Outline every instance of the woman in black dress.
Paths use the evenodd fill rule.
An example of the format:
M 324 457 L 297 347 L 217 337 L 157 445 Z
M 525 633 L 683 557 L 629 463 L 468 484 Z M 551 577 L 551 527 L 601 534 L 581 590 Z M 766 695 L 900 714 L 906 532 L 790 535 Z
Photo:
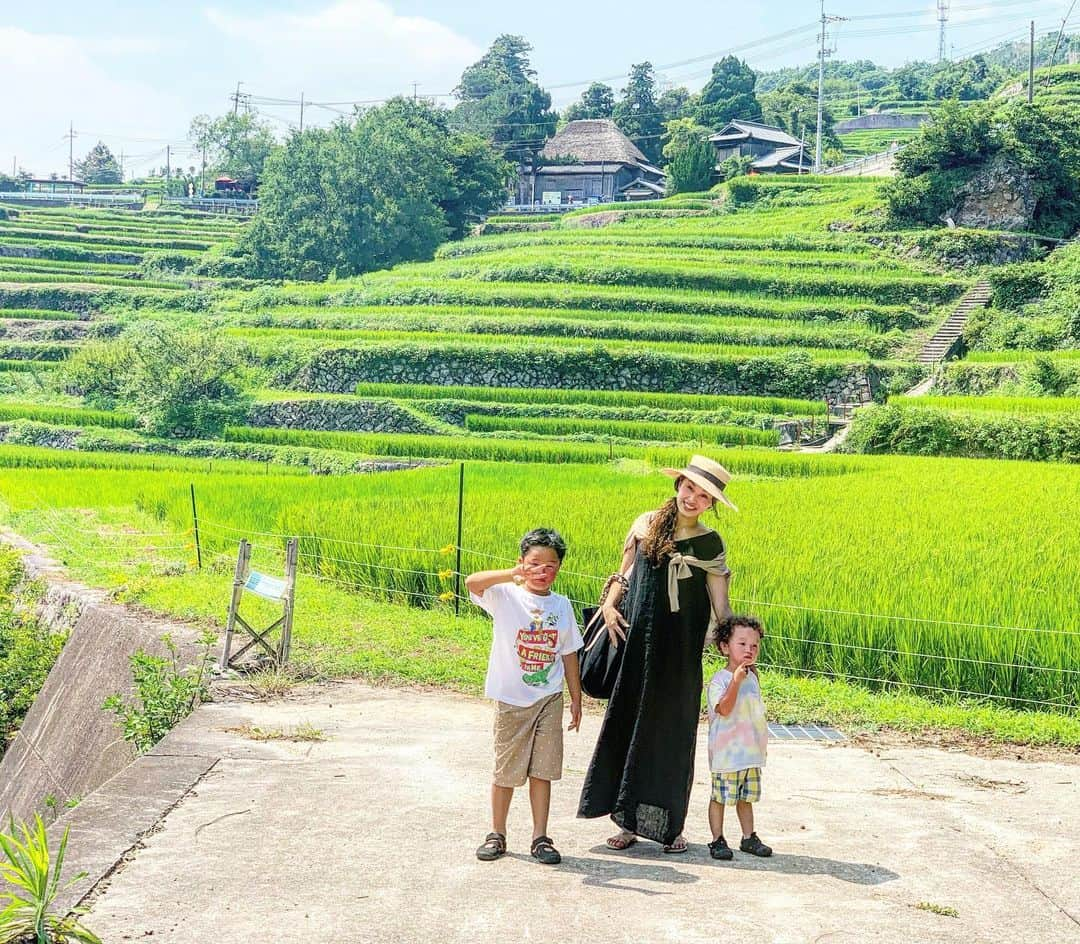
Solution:
M 612 645 L 626 644 L 622 662 L 584 784 L 578 814 L 581 818 L 610 815 L 621 831 L 606 841 L 611 849 L 625 849 L 642 837 L 663 843 L 665 852 L 685 852 L 687 847 L 682 833 L 691 790 L 702 687 L 702 651 L 711 620 L 730 616 L 725 546 L 719 534 L 699 523 L 699 517 L 718 501 L 737 510 L 723 492 L 731 476 L 721 465 L 697 455 L 684 470 L 664 469 L 675 481 L 676 495 L 657 510 L 638 517 L 625 542 L 622 565 L 601 608 Z

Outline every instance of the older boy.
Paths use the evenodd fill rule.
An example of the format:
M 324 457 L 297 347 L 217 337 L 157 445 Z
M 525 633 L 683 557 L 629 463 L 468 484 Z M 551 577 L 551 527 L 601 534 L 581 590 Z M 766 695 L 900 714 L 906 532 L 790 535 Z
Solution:
M 494 730 L 495 766 L 491 797 L 493 828 L 475 854 L 484 862 L 499 858 L 506 853 L 506 823 L 514 789 L 528 782 L 533 821 L 531 855 L 543 864 L 556 864 L 562 860 L 547 833 L 552 781 L 561 779 L 563 752 L 562 714 L 564 677 L 570 693 L 571 718 L 568 730 L 579 729 L 581 713 L 580 673 L 577 654 L 583 643 L 569 599 L 551 591 L 567 549 L 561 535 L 550 529 L 534 529 L 521 538 L 519 563 L 512 569 L 473 573 L 465 581 L 472 600 L 493 617 L 494 629 L 484 693 L 496 702 Z

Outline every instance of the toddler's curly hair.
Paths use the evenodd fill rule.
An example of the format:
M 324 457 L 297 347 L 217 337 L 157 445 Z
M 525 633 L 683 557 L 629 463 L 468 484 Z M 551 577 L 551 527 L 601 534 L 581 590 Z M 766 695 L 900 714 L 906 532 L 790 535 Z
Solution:
M 733 615 L 726 618 L 719 623 L 716 630 L 715 641 L 718 650 L 721 644 L 729 642 L 735 627 L 743 626 L 757 631 L 759 638 L 764 638 L 765 633 L 761 621 L 756 617 L 749 615 Z

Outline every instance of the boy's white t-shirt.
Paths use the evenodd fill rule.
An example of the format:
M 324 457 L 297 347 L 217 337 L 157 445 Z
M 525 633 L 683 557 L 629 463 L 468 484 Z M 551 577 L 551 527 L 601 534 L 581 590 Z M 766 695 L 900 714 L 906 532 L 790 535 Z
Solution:
M 500 702 L 525 708 L 544 698 L 562 691 L 564 679 L 563 656 L 579 650 L 584 644 L 568 597 L 553 592 L 546 595 L 537 595 L 514 583 L 500 583 L 489 587 L 481 597 L 471 593 L 471 600 L 493 617 L 494 632 L 485 685 L 485 695 Z
M 751 672 L 741 682 L 733 709 L 729 715 L 722 717 L 717 715 L 715 709 L 729 688 L 733 678 L 732 672 L 722 668 L 712 676 L 707 688 L 707 700 L 709 712 L 709 750 L 710 770 L 715 773 L 727 773 L 765 766 L 768 737 L 768 727 L 765 709 L 757 676 Z

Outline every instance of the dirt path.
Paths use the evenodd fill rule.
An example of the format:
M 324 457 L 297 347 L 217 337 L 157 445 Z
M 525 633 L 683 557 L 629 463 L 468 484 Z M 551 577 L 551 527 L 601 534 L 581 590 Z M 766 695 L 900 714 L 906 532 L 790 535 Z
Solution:
M 131 784 L 172 763 L 205 774 L 153 828 L 130 859 L 94 892 L 87 922 L 108 944 L 135 939 L 168 944 L 335 942 L 616 941 L 655 942 L 924 942 L 1080 941 L 1080 888 L 1076 852 L 1080 845 L 1080 765 L 994 760 L 923 747 L 772 742 L 758 819 L 760 834 L 777 849 L 774 859 L 712 863 L 705 848 L 706 760 L 702 736 L 688 828 L 691 852 L 671 857 L 644 841 L 626 855 L 604 850 L 610 823 L 574 819 L 577 797 L 600 719 L 587 715 L 583 734 L 568 736 L 566 778 L 556 786 L 551 831 L 565 858 L 561 866 L 547 869 L 529 859 L 527 803 L 520 795 L 511 811 L 510 855 L 497 863 L 479 863 L 473 853 L 486 831 L 491 717 L 487 703 L 457 695 L 371 687 L 349 683 L 281 702 L 213 704 L 200 710 L 132 769 Z M 251 740 L 243 728 L 293 729 L 302 722 L 323 730 L 328 740 L 315 744 Z M 110 800 L 98 802 L 98 812 L 131 808 L 128 824 L 144 812 L 145 800 L 115 785 Z M 104 828 L 73 810 L 72 853 Z M 956 917 L 925 909 L 955 909 Z

